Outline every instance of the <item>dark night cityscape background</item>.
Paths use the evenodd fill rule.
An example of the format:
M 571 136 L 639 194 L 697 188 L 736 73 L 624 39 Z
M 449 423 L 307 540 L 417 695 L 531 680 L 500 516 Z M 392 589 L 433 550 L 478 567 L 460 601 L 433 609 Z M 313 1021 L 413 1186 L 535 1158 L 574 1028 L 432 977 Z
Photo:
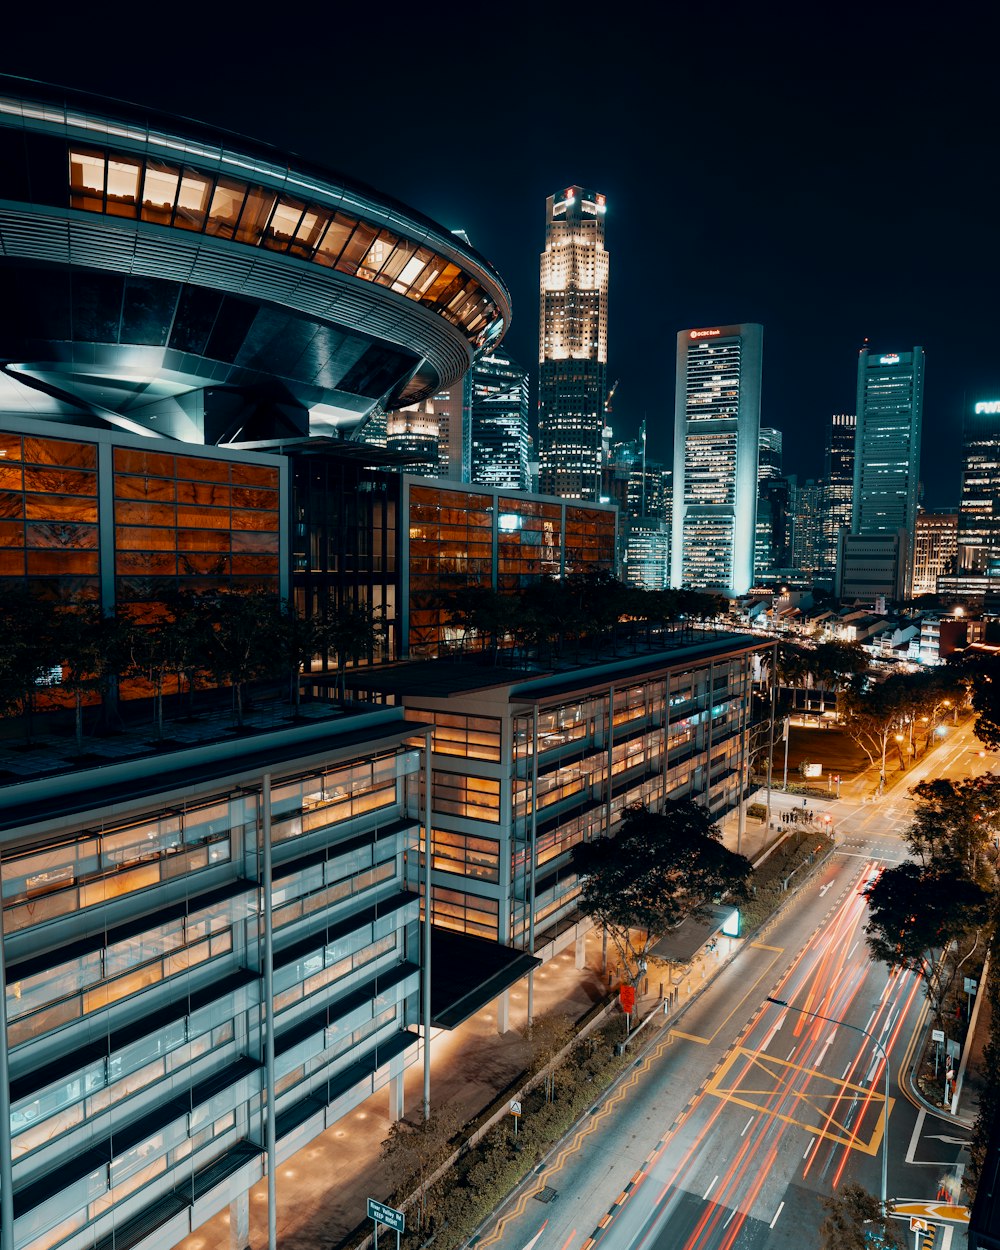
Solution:
M 617 437 L 632 437 L 647 413 L 651 454 L 668 457 L 671 444 L 675 333 L 683 327 L 753 320 L 765 325 L 762 424 L 784 430 L 786 468 L 805 477 L 821 472 L 822 423 L 832 411 L 855 411 L 856 351 L 866 335 L 878 350 L 923 346 L 928 354 L 922 464 L 926 504 L 941 507 L 957 503 L 960 418 L 971 400 L 1000 393 L 995 297 L 1000 285 L 997 254 L 994 74 L 977 6 L 928 22 L 909 7 L 888 5 L 867 14 L 844 8 L 743 10 L 728 6 L 613 18 L 604 6 L 482 12 L 446 7 L 316 14 L 311 31 L 284 21 L 239 22 L 203 12 L 191 24 L 158 18 L 142 29 L 135 11 L 67 12 L 53 31 L 20 10 L 5 31 L 1 69 L 202 119 L 316 160 L 411 204 L 450 228 L 463 228 L 512 288 L 515 317 L 505 347 L 536 374 L 538 254 L 542 247 L 545 197 L 571 181 L 608 195 L 607 244 L 611 259 L 609 380 L 620 379 L 612 417 Z

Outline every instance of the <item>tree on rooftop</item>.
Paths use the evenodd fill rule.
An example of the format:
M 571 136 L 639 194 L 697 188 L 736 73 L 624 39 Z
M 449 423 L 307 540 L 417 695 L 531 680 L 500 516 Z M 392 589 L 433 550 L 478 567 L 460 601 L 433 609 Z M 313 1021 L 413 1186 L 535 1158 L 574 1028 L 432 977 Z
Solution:
M 272 592 L 262 587 L 230 588 L 199 594 L 194 601 L 195 628 L 201 623 L 200 635 L 204 648 L 204 667 L 218 684 L 231 686 L 234 697 L 237 727 L 243 727 L 245 691 L 249 683 L 277 670 L 282 614 L 281 606 Z
M 626 809 L 617 835 L 573 847 L 573 866 L 582 879 L 581 907 L 607 930 L 619 952 L 628 982 L 637 988 L 646 970 L 652 945 L 671 928 L 722 893 L 743 898 L 752 869 L 749 860 L 726 849 L 719 830 L 703 807 L 688 799 L 667 801 L 661 814 L 639 807 Z
M 35 702 L 39 688 L 57 665 L 60 658 L 53 648 L 52 610 L 23 585 L 15 584 L 6 588 L 0 600 L 0 715 L 17 714 L 22 715 L 26 741 L 31 743 Z
M 53 652 L 62 663 L 62 688 L 72 695 L 74 704 L 75 739 L 78 753 L 82 751 L 84 698 L 90 694 L 104 694 L 111 680 L 127 672 L 130 662 L 132 625 L 122 618 L 105 616 L 96 602 L 86 602 L 57 607 L 52 619 Z
M 333 610 L 328 619 L 328 636 L 330 650 L 335 652 L 337 657 L 338 690 L 340 699 L 344 700 L 346 696 L 346 669 L 348 662 L 357 665 L 362 658 L 370 656 L 384 634 L 383 622 L 375 617 L 370 606 L 366 604 L 342 603 Z
M 319 616 L 303 616 L 296 609 L 293 603 L 286 601 L 281 606 L 276 638 L 278 663 L 289 676 L 292 706 L 295 717 L 299 715 L 301 678 L 302 669 L 310 665 L 315 656 L 324 652 L 329 644 L 330 625 Z

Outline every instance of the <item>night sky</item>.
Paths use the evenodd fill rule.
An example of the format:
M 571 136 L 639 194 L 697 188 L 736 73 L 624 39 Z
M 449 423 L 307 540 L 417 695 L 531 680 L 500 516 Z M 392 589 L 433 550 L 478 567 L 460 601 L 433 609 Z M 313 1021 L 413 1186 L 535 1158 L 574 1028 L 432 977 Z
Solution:
M 976 398 L 1000 398 L 998 99 L 995 44 L 985 6 L 665 6 L 334 5 L 311 6 L 93 6 L 69 15 L 39 4 L 37 22 L 22 4 L 4 20 L 0 70 L 128 99 L 251 135 L 370 183 L 452 228 L 462 227 L 509 283 L 515 308 L 506 348 L 535 374 L 539 253 L 543 240 L 545 196 L 573 182 L 606 194 L 611 275 L 609 382 L 620 377 L 613 418 L 616 437 L 632 437 L 647 413 L 651 455 L 670 455 L 676 331 L 688 327 L 759 320 L 765 328 L 762 423 L 785 431 L 785 470 L 809 477 L 822 472 L 822 428 L 830 412 L 855 410 L 856 353 L 866 335 L 876 350 L 926 348 L 927 370 L 922 467 L 927 505 L 940 508 L 958 502 L 961 415 Z

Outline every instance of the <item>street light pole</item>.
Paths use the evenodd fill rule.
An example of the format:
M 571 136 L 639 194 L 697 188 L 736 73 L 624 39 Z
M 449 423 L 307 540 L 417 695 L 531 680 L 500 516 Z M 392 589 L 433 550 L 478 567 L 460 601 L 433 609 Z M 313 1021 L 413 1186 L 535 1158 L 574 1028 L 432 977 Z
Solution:
M 786 1001 L 767 995 L 767 1001 L 778 1006 L 795 1011 L 806 1016 L 822 1020 L 851 1029 L 864 1035 L 872 1041 L 882 1055 L 884 1066 L 884 1127 L 882 1145 L 881 1193 L 881 1204 L 883 1216 L 887 1216 L 887 1159 L 889 1116 L 889 1067 L 887 1054 L 881 1041 L 866 1029 L 843 1020 L 798 1007 Z

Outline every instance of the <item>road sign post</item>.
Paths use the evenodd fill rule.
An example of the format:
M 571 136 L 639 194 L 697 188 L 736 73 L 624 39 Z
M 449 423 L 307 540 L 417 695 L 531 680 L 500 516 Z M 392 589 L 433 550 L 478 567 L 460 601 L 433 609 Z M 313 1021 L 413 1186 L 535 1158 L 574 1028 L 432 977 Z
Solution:
M 368 1198 L 367 1203 L 368 1218 L 373 1219 L 373 1248 L 377 1250 L 378 1242 L 378 1227 L 381 1223 L 393 1229 L 396 1233 L 396 1244 L 398 1250 L 400 1246 L 400 1237 L 405 1228 L 405 1216 L 403 1211 L 392 1208 L 372 1198 Z
M 937 1078 L 941 1044 L 945 1041 L 945 1035 L 943 1030 L 933 1029 L 931 1035 L 934 1048 L 935 1078 Z
M 978 982 L 975 978 L 964 977 L 964 991 L 967 996 L 967 1020 L 971 1015 L 971 998 L 976 994 L 978 987 Z
M 518 1127 L 519 1119 L 522 1113 L 522 1105 L 520 1101 L 516 1100 L 512 1100 L 509 1107 L 509 1113 L 514 1119 L 514 1124 L 515 1128 L 514 1135 L 516 1140 L 518 1134 Z
M 921 1234 L 931 1233 L 935 1227 L 930 1221 L 924 1218 L 915 1216 L 910 1216 L 910 1230 L 915 1234 L 914 1250 L 920 1250 L 920 1246 Z

